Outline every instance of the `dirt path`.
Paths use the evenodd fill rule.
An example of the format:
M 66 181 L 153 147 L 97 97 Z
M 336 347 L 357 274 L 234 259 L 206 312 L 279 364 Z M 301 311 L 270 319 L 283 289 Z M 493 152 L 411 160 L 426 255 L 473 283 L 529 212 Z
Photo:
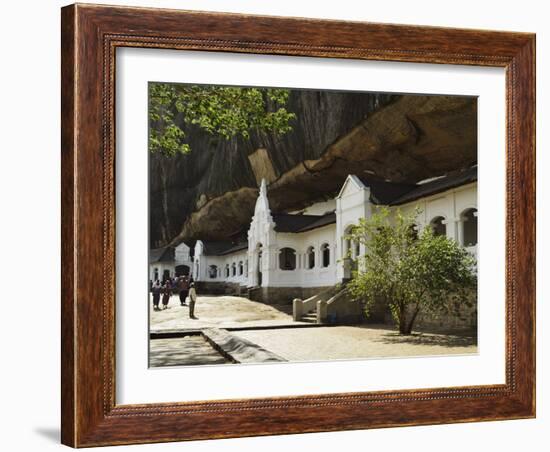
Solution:
M 199 296 L 195 306 L 195 313 L 197 320 L 189 319 L 189 306 L 181 306 L 178 296 L 172 296 L 167 310 L 154 311 L 150 302 L 150 330 L 180 329 L 200 329 L 210 327 L 226 328 L 235 327 L 278 325 L 286 325 L 301 322 L 293 322 L 290 312 L 291 306 L 276 307 L 252 301 L 243 297 L 231 296 Z

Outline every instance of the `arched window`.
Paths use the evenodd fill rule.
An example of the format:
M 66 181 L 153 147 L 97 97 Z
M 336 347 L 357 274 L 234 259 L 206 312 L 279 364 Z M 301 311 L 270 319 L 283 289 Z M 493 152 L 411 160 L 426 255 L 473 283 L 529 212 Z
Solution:
M 435 236 L 445 236 L 446 234 L 446 229 L 445 218 L 441 216 L 437 216 L 431 220 L 430 225 L 432 229 Z
M 322 266 L 323 267 L 328 267 L 330 264 L 330 247 L 328 243 L 326 243 L 321 246 Z
M 210 265 L 209 268 L 209 278 L 213 279 L 217 278 L 218 274 L 218 267 L 215 265 Z
M 189 267 L 186 265 L 177 265 L 175 268 L 175 272 L 176 276 L 188 276 L 189 274 Z
M 355 249 L 355 257 L 358 257 L 360 254 L 360 243 L 359 241 L 355 241 L 354 243 Z
M 239 263 L 239 274 L 240 276 L 243 275 L 244 268 L 243 263 L 241 260 Z
M 232 263 L 232 267 L 231 265 L 232 271 L 232 276 L 236 276 L 236 263 Z
M 160 280 L 159 279 L 159 270 L 158 268 L 154 268 L 154 281 Z
M 282 270 L 295 270 L 296 266 L 296 252 L 294 249 L 286 247 L 281 249 L 279 253 L 279 268 Z
M 313 246 L 309 246 L 306 253 L 306 257 L 307 269 L 311 269 L 315 267 L 315 250 Z
M 463 242 L 463 246 L 468 247 L 477 245 L 478 239 L 477 216 L 477 209 L 471 208 L 464 211 L 461 216 L 462 236 Z
M 408 231 L 409 235 L 412 240 L 417 240 L 418 238 L 418 231 L 419 229 L 417 225 L 415 224 L 411 224 Z
M 226 264 L 225 271 L 225 276 L 227 279 L 230 275 L 230 269 L 229 264 Z

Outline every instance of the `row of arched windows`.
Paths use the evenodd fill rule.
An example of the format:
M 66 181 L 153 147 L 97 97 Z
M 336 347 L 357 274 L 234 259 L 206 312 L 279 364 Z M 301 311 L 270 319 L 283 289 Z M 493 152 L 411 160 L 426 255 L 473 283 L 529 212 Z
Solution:
M 477 209 L 473 208 L 468 208 L 461 213 L 460 218 L 460 230 L 459 241 L 462 246 L 467 247 L 477 246 L 478 238 Z M 351 240 L 350 236 L 355 225 L 350 225 L 345 232 L 345 246 L 344 250 L 349 256 L 354 258 L 360 255 L 360 246 L 359 242 Z M 428 223 L 436 236 L 447 236 L 447 222 L 444 216 L 436 216 Z M 416 236 L 418 233 L 418 229 L 415 225 L 413 232 Z
M 244 262 L 240 260 L 238 263 L 234 262 L 230 265 L 226 264 L 224 271 L 224 275 L 226 278 L 238 276 L 242 276 L 243 274 L 248 273 L 248 261 Z M 209 278 L 214 279 L 222 275 L 217 265 L 210 265 L 208 270 L 209 272 Z
M 462 212 L 460 216 L 460 235 L 459 239 L 461 244 L 465 247 L 477 246 L 478 238 L 477 209 L 473 208 L 469 208 Z M 433 231 L 435 236 L 446 236 L 447 232 L 446 219 L 442 216 L 437 216 L 430 221 L 430 225 Z
M 295 270 L 297 265 L 297 259 L 296 250 L 289 247 L 285 247 L 280 250 L 279 255 L 279 268 L 282 270 Z M 314 246 L 309 246 L 304 255 L 304 267 L 307 269 L 312 269 L 316 267 L 316 251 Z M 320 264 L 323 269 L 329 266 L 331 262 L 331 258 L 330 245 L 327 243 L 323 243 L 320 248 L 321 261 Z
M 463 246 L 468 247 L 477 245 L 478 239 L 477 209 L 473 208 L 464 210 L 460 217 L 461 230 L 460 241 Z M 282 270 L 295 270 L 297 266 L 297 254 L 295 249 L 288 247 L 283 247 L 279 253 L 279 268 Z M 227 278 L 248 274 L 248 261 L 241 261 L 225 265 L 224 276 Z M 436 236 L 446 236 L 447 232 L 447 228 L 446 219 L 442 216 L 436 216 L 431 220 L 429 224 Z M 312 269 L 317 266 L 316 257 L 316 250 L 314 246 L 309 246 L 303 256 L 304 268 L 308 269 Z M 329 243 L 323 243 L 319 249 L 320 255 L 320 260 L 319 264 L 323 268 L 329 267 L 331 263 L 331 253 Z M 345 240 L 345 251 L 357 257 L 360 253 L 360 246 L 359 242 L 352 242 L 348 236 Z M 217 265 L 210 265 L 208 270 L 210 279 L 215 279 L 221 275 Z M 353 225 L 346 229 L 346 234 L 350 234 L 353 227 Z

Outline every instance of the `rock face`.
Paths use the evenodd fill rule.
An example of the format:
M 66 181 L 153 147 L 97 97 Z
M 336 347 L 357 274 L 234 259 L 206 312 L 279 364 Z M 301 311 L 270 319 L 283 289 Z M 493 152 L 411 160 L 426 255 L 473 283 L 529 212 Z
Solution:
M 400 182 L 413 182 L 467 166 L 477 161 L 477 104 L 475 98 L 448 96 L 421 96 L 298 90 L 291 93 L 287 107 L 297 115 L 292 131 L 282 136 L 262 133 L 253 134 L 249 140 L 240 139 L 220 140 L 195 128 L 186 130 L 192 153 L 169 158 L 159 155 L 150 155 L 150 247 L 156 247 L 183 241 L 191 242 L 199 238 L 217 240 L 230 238 L 246 230 L 253 212 L 259 183 L 263 177 L 269 182 L 268 192 L 272 209 L 278 211 L 300 208 L 314 201 L 334 196 L 348 174 L 373 173 L 382 178 Z

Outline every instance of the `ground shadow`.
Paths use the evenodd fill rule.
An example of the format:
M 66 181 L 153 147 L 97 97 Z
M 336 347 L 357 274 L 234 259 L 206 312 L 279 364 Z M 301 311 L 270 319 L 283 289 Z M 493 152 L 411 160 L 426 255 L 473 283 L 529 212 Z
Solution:
M 291 315 L 292 317 L 293 313 L 293 305 L 291 304 L 270 304 L 269 306 L 285 314 Z
M 402 335 L 397 332 L 389 332 L 383 336 L 377 341 L 386 344 L 405 344 L 418 345 L 450 347 L 467 347 L 477 345 L 477 337 L 474 336 L 450 334 L 438 334 L 416 333 L 409 335 Z
M 39 435 L 51 441 L 59 444 L 61 440 L 60 439 L 60 430 L 59 428 L 51 427 L 39 427 L 34 429 L 35 432 Z

